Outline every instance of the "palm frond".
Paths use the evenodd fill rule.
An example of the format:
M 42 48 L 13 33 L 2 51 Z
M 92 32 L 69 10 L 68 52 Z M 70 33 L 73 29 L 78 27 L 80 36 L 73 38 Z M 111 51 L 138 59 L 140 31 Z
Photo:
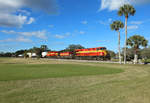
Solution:
M 148 45 L 148 41 L 142 36 L 138 35 L 133 35 L 135 36 L 131 36 L 129 39 L 128 37 L 127 44 L 128 45 L 134 48 L 139 48 L 141 46 L 146 47 Z
M 126 17 L 130 16 L 131 14 L 133 17 L 136 11 L 133 6 L 129 4 L 126 4 L 124 5 L 123 6 L 119 8 L 118 15 L 120 16 L 124 15 Z
M 114 21 L 111 25 L 110 23 L 110 27 L 113 31 L 114 30 L 118 31 L 120 28 L 124 28 L 124 24 L 120 21 Z

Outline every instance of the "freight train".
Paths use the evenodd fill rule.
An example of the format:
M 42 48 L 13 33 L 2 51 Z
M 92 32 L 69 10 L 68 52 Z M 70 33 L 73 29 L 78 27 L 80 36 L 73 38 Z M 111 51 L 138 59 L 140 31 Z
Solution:
M 79 49 L 75 49 L 74 51 L 70 52 L 53 51 L 50 51 L 46 53 L 41 53 L 43 54 L 42 57 L 52 58 L 67 59 L 71 59 L 86 60 L 110 60 L 110 56 L 106 48 L 104 47 L 98 47 L 96 48 Z

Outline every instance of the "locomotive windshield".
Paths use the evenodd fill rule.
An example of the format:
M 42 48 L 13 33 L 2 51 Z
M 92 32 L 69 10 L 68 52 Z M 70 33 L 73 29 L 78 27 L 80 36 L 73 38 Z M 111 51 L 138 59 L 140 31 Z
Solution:
M 105 46 L 104 48 L 97 48 L 97 50 L 106 50 Z
M 106 50 L 106 48 L 101 48 L 101 50 Z

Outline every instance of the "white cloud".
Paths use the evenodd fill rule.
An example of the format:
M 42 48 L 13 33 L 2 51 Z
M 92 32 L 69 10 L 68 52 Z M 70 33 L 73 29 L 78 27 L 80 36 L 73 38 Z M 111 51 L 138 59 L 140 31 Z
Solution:
M 130 23 L 134 25 L 139 25 L 143 23 L 143 21 L 131 21 Z
M 108 22 L 112 22 L 112 18 L 110 18 L 109 17 Z
M 68 32 L 62 35 L 57 34 L 56 33 L 55 38 L 62 39 L 67 37 L 71 35 L 71 34 L 72 33 Z
M 125 4 L 140 4 L 149 3 L 150 1 L 150 0 L 101 0 L 101 6 L 99 10 L 99 11 L 105 9 L 107 9 L 111 11 L 114 10 L 116 10 L 121 6 Z
M 70 36 L 71 34 L 72 33 L 69 32 L 65 33 L 65 36 Z
M 97 22 L 101 23 L 100 24 L 104 25 L 108 25 L 108 22 L 105 22 L 101 20 Z
M 82 34 L 85 34 L 85 31 L 81 31 L 78 33 Z
M 20 9 L 16 11 L 20 14 L 24 14 L 29 16 L 31 13 L 29 11 L 21 9 Z
M 48 27 L 53 28 L 54 28 L 54 25 L 50 24 L 52 25 L 48 25 Z
M 37 37 L 41 39 L 46 39 L 47 38 L 46 35 L 46 31 L 44 30 L 40 31 L 36 31 L 30 32 L 18 32 L 18 34 L 25 36 L 33 36 Z
M 109 18 L 109 19 L 105 21 L 104 20 L 100 20 L 97 22 L 103 25 L 108 25 L 112 22 L 112 18 Z
M 19 37 L 15 39 L 9 38 L 4 40 L 0 40 L 0 42 L 31 42 L 33 41 L 27 38 L 21 37 Z
M 16 41 L 21 42 L 32 42 L 32 40 L 22 37 L 18 37 L 17 39 L 16 37 Z
M 9 38 L 8 39 L 2 40 L 0 40 L 0 42 L 10 42 L 15 40 Z
M 57 13 L 58 8 L 56 2 L 56 0 L 0 0 L 0 10 L 6 13 L 6 12 L 8 13 L 13 12 L 20 9 L 21 8 L 25 7 L 30 8 L 33 10 L 40 10 L 46 12 L 50 14 L 54 14 Z
M 27 24 L 31 24 L 34 20 L 31 16 L 31 18 L 28 17 L 30 14 L 31 13 L 26 10 L 21 9 L 23 8 L 29 8 L 33 10 L 37 10 L 38 12 L 38 10 L 43 11 L 49 14 L 55 14 L 57 13 L 57 9 L 56 0 L 0 0 L 0 26 L 3 27 L 22 27 L 22 25 Z
M 7 30 L 3 30 L 0 32 L 7 34 L 16 34 L 16 32 L 12 30 L 8 31 Z
M 134 29 L 138 29 L 139 27 L 136 25 L 132 25 L 128 26 L 129 31 L 130 30 Z
M 108 40 L 98 40 L 95 42 L 111 42 Z
M 31 24 L 36 20 L 32 17 L 30 17 L 29 22 L 28 20 L 27 24 Z
M 18 15 L 4 14 L 0 13 L 0 26 L 3 27 L 22 27 L 23 23 L 24 25 L 27 20 L 27 16 L 19 15 Z
M 47 32 L 45 30 L 39 31 L 25 32 L 21 32 L 11 31 L 13 30 L 9 31 L 3 30 L 0 32 L 7 34 L 17 34 L 18 35 L 31 37 L 32 36 L 42 39 L 47 39 L 46 34 Z
M 59 39 L 62 39 L 66 37 L 63 35 L 56 34 L 55 37 Z
M 150 0 L 131 0 L 129 1 L 133 4 L 138 4 L 142 5 L 148 3 L 150 3 Z
M 150 22 L 150 19 L 146 19 L 148 20 L 137 21 L 133 21 L 129 22 L 130 24 L 135 25 L 140 25 L 145 23 Z
M 82 24 L 88 24 L 88 22 L 86 21 L 81 21 Z
M 121 6 L 126 3 L 129 3 L 129 0 L 101 0 L 101 6 L 100 10 L 102 10 L 108 8 L 110 10 L 115 10 L 119 8 Z

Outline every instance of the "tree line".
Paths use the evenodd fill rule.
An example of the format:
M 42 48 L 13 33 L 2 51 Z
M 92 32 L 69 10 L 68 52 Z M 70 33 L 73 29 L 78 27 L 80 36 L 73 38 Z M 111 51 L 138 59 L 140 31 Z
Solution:
M 18 50 L 15 52 L 5 52 L 7 53 L 2 52 L 0 53 L 0 57 L 19 57 L 19 55 L 21 55 L 25 57 L 28 55 L 26 54 L 30 52 L 31 53 L 36 53 L 38 57 L 41 57 L 41 53 L 45 51 L 50 51 L 50 49 L 46 46 L 48 45 L 41 45 L 41 47 L 35 47 L 28 49 L 24 49 Z
M 0 57 L 19 57 L 19 55 L 24 56 L 22 57 L 27 57 L 27 53 L 36 53 L 37 57 L 42 57 L 41 53 L 42 55 L 42 51 L 43 52 L 51 51 L 51 49 L 49 49 L 47 45 L 42 45 L 39 47 L 35 47 L 28 49 L 17 50 L 16 52 L 9 52 L 3 53 L 5 52 L 0 52 Z M 72 44 L 70 45 L 64 49 L 60 51 L 63 52 L 68 52 L 66 51 L 72 52 L 76 49 L 82 49 L 86 48 L 79 44 Z M 55 51 L 54 49 L 53 51 Z
M 49 49 L 47 45 L 42 45 L 39 47 L 34 47 L 27 50 L 28 49 L 20 50 L 19 50 L 15 52 L 9 52 L 5 53 L 1 52 L 0 55 L 0 57 L 18 57 L 18 56 L 23 54 L 25 57 L 28 52 L 35 53 L 36 53 L 38 57 L 41 57 L 41 54 L 42 52 L 51 51 L 51 49 Z M 150 59 L 150 46 L 147 48 L 140 49 L 136 49 L 137 54 L 138 55 L 140 56 L 137 58 L 142 59 Z M 77 44 L 72 44 L 70 45 L 63 50 L 61 50 L 61 52 L 65 52 L 69 51 L 70 52 L 74 51 L 76 49 L 84 49 L 85 47 L 79 44 L 75 45 Z M 124 49 L 123 47 L 119 55 L 118 51 L 116 54 L 115 52 L 111 50 L 107 50 L 110 55 L 112 59 L 117 59 L 119 56 L 120 54 L 123 58 L 124 53 Z M 127 52 L 126 53 L 127 57 L 127 61 L 130 61 L 134 59 L 134 51 L 135 49 L 133 48 L 127 48 Z M 123 59 L 122 57 L 121 59 Z
M 19 57 L 19 55 L 22 55 L 22 57 L 27 57 L 27 53 L 36 53 L 37 55 L 37 57 L 41 57 L 41 54 L 42 52 L 51 51 L 51 49 L 49 49 L 47 45 L 42 45 L 39 47 L 34 47 L 29 49 L 19 50 L 15 52 L 9 52 L 5 53 L 1 52 L 0 55 L 0 57 Z M 141 48 L 136 49 L 137 54 L 139 59 L 150 59 L 150 45 L 148 48 L 144 48 L 140 49 Z M 67 52 L 67 51 L 71 52 L 75 50 L 76 49 L 84 49 L 85 47 L 79 44 L 75 45 L 77 44 L 72 44 L 70 45 L 63 50 L 60 51 L 63 52 Z M 120 55 L 118 51 L 116 54 L 115 52 L 111 50 L 107 50 L 110 55 L 112 59 L 116 59 L 117 60 L 119 59 L 119 55 L 122 57 L 124 56 L 124 48 L 121 49 L 123 50 L 120 50 Z M 130 61 L 134 59 L 134 57 L 135 49 L 133 48 L 127 48 L 126 57 L 127 61 Z M 122 59 L 124 58 L 120 58 Z

